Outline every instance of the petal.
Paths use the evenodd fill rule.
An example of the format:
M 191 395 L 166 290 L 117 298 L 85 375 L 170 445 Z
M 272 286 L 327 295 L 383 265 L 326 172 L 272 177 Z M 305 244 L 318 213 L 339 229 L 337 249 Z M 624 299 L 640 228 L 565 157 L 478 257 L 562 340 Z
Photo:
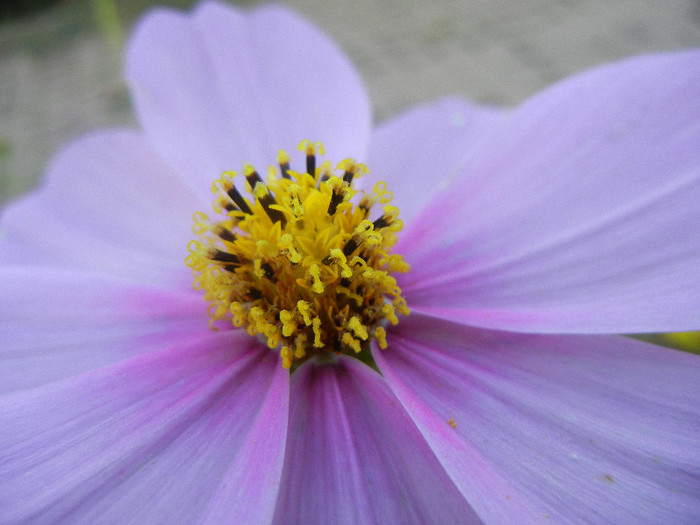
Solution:
M 276 163 L 278 148 L 294 151 L 301 140 L 323 141 L 328 157 L 338 161 L 348 156 L 364 158 L 370 123 L 370 105 L 360 79 L 346 58 L 330 40 L 318 30 L 283 7 L 263 7 L 248 14 L 217 3 L 203 2 L 191 16 L 168 10 L 157 10 L 145 17 L 135 31 L 128 50 L 126 72 L 140 120 L 159 151 L 177 167 L 189 183 L 200 191 L 208 191 L 213 180 L 225 170 L 240 169 L 243 162 L 254 164 L 262 173 L 267 166 Z
M 278 489 L 287 424 L 288 377 L 274 353 L 267 351 L 242 331 L 228 331 L 143 356 L 60 383 L 0 398 L 0 485 L 0 522 L 54 522 L 109 523 L 196 523 L 218 505 L 226 503 L 230 522 L 253 523 L 269 521 Z
M 142 286 L 114 278 L 42 268 L 0 266 L 0 385 L 0 393 L 32 388 L 72 376 L 178 342 L 208 333 L 206 307 L 200 295 L 192 291 L 182 292 Z
M 392 204 L 400 208 L 400 218 L 407 223 L 425 206 L 440 189 L 444 189 L 464 167 L 486 137 L 505 120 L 506 112 L 501 109 L 475 105 L 456 98 L 450 98 L 415 108 L 379 126 L 372 136 L 368 165 L 371 171 L 370 181 L 384 180 L 394 197 Z
M 700 425 L 700 357 L 614 336 L 529 335 L 472 328 L 413 314 L 392 332 L 389 349 L 373 352 L 381 371 L 467 500 L 487 523 L 527 523 L 550 516 L 553 522 L 590 523 L 697 523 L 700 518 L 700 456 L 696 442 Z M 494 471 L 513 484 L 508 492 L 475 482 L 484 467 L 470 460 L 475 455 L 487 462 L 487 472 Z M 488 509 L 488 502 L 500 504 Z
M 336 524 L 425 523 L 479 523 L 478 519 L 457 492 L 399 404 L 391 394 L 380 376 L 356 359 L 342 358 L 336 365 L 318 365 L 310 363 L 296 371 L 292 379 L 290 424 L 286 460 L 275 523 L 286 524 L 330 523 Z
M 157 157 L 141 135 L 131 131 L 120 130 L 95 133 L 78 140 L 59 153 L 49 166 L 46 181 L 40 190 L 8 208 L 3 215 L 1 226 L 4 237 L 0 239 L 0 262 L 81 269 L 118 275 L 145 282 L 189 287 L 191 283 L 190 271 L 184 265 L 188 241 L 192 239 L 192 214 L 203 208 L 205 204 L 176 179 L 172 170 Z
M 510 330 L 546 332 L 639 332 L 692 330 L 700 327 L 700 237 L 696 226 L 700 221 L 700 95 L 700 51 L 642 57 L 587 72 L 555 86 L 530 100 L 508 118 L 507 124 L 491 134 L 455 183 L 435 199 L 401 239 L 400 248 L 414 269 L 401 283 L 414 310 L 477 325 Z

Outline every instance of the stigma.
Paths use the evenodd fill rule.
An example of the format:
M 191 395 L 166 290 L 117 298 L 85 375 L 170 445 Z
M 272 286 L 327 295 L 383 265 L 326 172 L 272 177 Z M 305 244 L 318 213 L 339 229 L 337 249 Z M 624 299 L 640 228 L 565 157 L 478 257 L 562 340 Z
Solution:
M 317 155 L 323 155 L 323 145 L 306 140 L 298 146 L 304 155 L 303 170 L 293 171 L 288 153 L 280 149 L 276 166 L 271 166 L 264 180 L 251 165 L 243 165 L 243 180 L 237 185 L 238 172 L 226 171 L 213 184 L 215 220 L 200 212 L 195 214 L 193 231 L 199 238 L 189 243 L 186 264 L 193 270 L 194 288 L 203 290 L 212 329 L 222 321 L 244 328 L 252 335 L 262 337 L 270 348 L 279 350 L 283 368 L 292 369 L 312 357 L 340 354 L 360 354 L 374 339 L 382 349 L 387 346 L 385 325 L 398 323 L 400 314 L 410 314 L 393 273 L 408 272 L 409 266 L 400 255 L 390 253 L 402 225 L 397 208 L 391 205 L 392 195 L 383 182 L 376 183 L 370 193 L 353 189 L 353 182 L 368 172 L 366 165 L 345 158 L 333 168 L 329 160 L 318 165 Z

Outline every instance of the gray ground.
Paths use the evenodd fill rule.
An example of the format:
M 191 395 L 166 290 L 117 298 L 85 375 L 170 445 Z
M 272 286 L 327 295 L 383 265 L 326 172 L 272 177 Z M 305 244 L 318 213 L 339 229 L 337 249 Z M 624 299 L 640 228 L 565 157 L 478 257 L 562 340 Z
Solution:
M 635 54 L 700 46 L 700 2 L 693 0 L 412 0 L 358 0 L 343 3 L 324 0 L 292 0 L 285 2 L 317 23 L 346 50 L 364 77 L 374 102 L 376 119 L 384 119 L 413 104 L 449 94 L 458 94 L 485 103 L 512 105 L 518 103 L 547 84 L 588 66 Z M 133 123 L 129 108 L 129 99 L 120 77 L 120 58 L 109 32 L 100 29 L 91 3 L 85 0 L 63 0 L 57 7 L 25 19 L 0 21 L 0 204 L 34 186 L 50 155 L 66 140 L 95 128 Z M 141 0 L 118 0 L 119 16 L 126 27 L 149 4 Z M 161 2 L 181 6 L 194 3 L 189 0 Z

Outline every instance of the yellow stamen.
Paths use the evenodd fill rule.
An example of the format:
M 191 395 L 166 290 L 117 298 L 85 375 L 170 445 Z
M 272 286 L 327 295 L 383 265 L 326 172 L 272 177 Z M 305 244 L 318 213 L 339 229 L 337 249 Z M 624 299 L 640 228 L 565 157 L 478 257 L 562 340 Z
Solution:
M 193 270 L 194 288 L 203 290 L 213 328 L 225 320 L 263 338 L 269 347 L 279 349 L 282 366 L 291 369 L 314 356 L 329 353 L 360 353 L 373 338 L 381 349 L 387 346 L 385 324 L 399 322 L 398 314 L 409 314 L 394 274 L 408 271 L 409 267 L 400 255 L 390 253 L 402 225 L 397 208 L 389 203 L 393 197 L 384 183 L 376 183 L 372 192 L 355 199 L 354 180 L 368 172 L 367 167 L 349 158 L 338 163 L 339 175 L 334 174 L 328 161 L 317 164 L 317 156 L 325 153 L 321 143 L 303 141 L 298 147 L 306 156 L 305 169 L 291 170 L 289 155 L 281 149 L 277 157 L 278 168 L 271 167 L 266 181 L 249 165 L 243 166 L 244 184 L 251 196 L 244 198 L 234 184 L 237 172 L 227 170 L 213 183 L 214 209 L 220 217 L 214 221 L 201 212 L 195 214 L 193 231 L 200 238 L 189 243 L 186 264 Z M 383 213 L 370 215 L 374 203 L 383 204 Z
M 348 328 L 353 332 L 355 336 L 365 341 L 368 337 L 367 328 L 362 324 L 358 316 L 353 316 L 348 323 Z
M 373 334 L 379 345 L 381 349 L 386 349 L 388 345 L 386 338 L 386 330 L 381 326 L 377 326 L 375 329 Z
M 324 344 L 322 339 L 323 335 L 321 328 L 321 321 L 319 317 L 315 317 L 312 322 L 312 326 L 314 335 L 314 347 L 319 348 L 323 348 Z

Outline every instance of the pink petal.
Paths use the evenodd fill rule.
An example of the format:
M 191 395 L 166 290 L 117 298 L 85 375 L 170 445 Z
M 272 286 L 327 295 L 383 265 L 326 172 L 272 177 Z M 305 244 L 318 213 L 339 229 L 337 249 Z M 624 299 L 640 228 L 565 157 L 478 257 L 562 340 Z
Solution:
M 373 134 L 368 162 L 371 175 L 358 181 L 371 189 L 372 185 L 379 180 L 385 181 L 394 196 L 392 203 L 400 209 L 400 218 L 407 224 L 441 189 L 446 187 L 458 173 L 462 171 L 485 138 L 505 120 L 506 112 L 499 109 L 474 105 L 462 100 L 450 98 L 413 109 L 379 126 Z
M 157 148 L 183 175 L 192 186 L 207 193 L 213 180 L 225 170 L 240 170 L 243 161 L 254 164 L 262 174 L 276 162 L 278 148 L 294 153 L 300 140 L 323 141 L 329 158 L 338 161 L 348 156 L 364 158 L 370 123 L 369 102 L 360 79 L 346 58 L 332 42 L 315 28 L 283 7 L 265 7 L 246 13 L 217 3 L 203 2 L 192 16 L 168 10 L 157 10 L 145 17 L 135 31 L 127 55 L 126 75 L 132 89 L 139 118 Z
M 118 279 L 46 268 L 14 267 L 0 266 L 0 325 L 2 329 L 0 340 L 0 392 L 33 388 L 164 347 L 186 339 L 199 338 L 208 333 L 206 307 L 199 293 L 140 286 Z
M 388 390 L 382 378 L 369 368 L 355 359 L 341 358 L 336 365 L 318 365 L 310 363 L 296 371 L 292 378 L 291 407 L 286 460 L 275 523 L 286 524 L 331 523 L 335 524 L 378 523 L 475 523 L 479 521 L 458 493 L 400 405 Z
M 46 181 L 39 191 L 11 206 L 3 213 L 1 226 L 5 236 L 0 241 L 0 262 L 44 266 L 54 266 L 108 273 L 150 283 L 190 287 L 191 274 L 184 264 L 188 241 L 194 238 L 192 231 L 192 216 L 195 211 L 205 209 L 204 204 L 178 180 L 173 171 L 156 156 L 141 135 L 131 131 L 121 130 L 95 133 L 78 140 L 58 154 L 49 166 Z
M 389 349 L 375 352 L 375 358 L 389 384 L 467 500 L 487 523 L 527 523 L 550 516 L 553 522 L 592 523 L 697 523 L 700 519 L 700 454 L 696 443 L 700 425 L 700 357 L 614 336 L 541 336 L 475 329 L 413 314 L 392 331 Z M 494 472 L 511 483 L 507 491 L 481 480 L 484 470 L 490 478 Z M 486 466 L 471 460 L 480 457 Z
M 554 86 L 523 105 L 486 141 L 455 183 L 441 193 L 402 237 L 400 248 L 414 269 L 401 283 L 414 310 L 475 325 L 522 331 L 557 332 L 602 332 L 681 331 L 700 327 L 700 239 L 697 226 L 700 222 L 700 104 L 700 51 L 636 58 L 588 72 Z
M 224 505 L 228 510 L 227 520 L 239 523 L 269 522 L 278 490 L 287 423 L 288 373 L 280 366 L 278 358 L 241 331 L 228 331 L 155 352 L 60 383 L 0 398 L 0 486 L 0 522 L 25 522 L 142 523 L 195 523 Z

